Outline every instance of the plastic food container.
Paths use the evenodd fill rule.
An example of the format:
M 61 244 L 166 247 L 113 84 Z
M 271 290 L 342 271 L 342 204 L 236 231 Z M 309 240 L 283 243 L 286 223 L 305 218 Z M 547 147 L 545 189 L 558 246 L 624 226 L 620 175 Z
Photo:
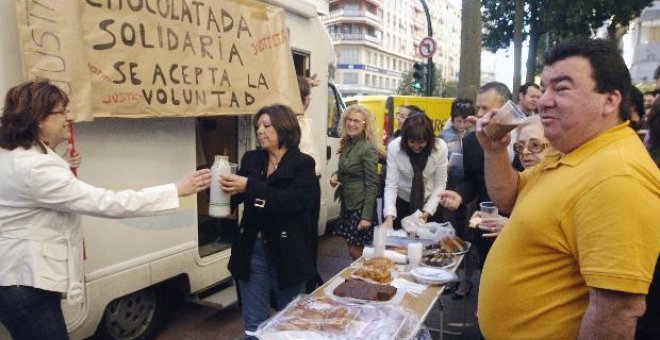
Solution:
M 457 275 L 453 272 L 438 268 L 428 267 L 420 267 L 413 269 L 410 273 L 415 279 L 419 283 L 430 285 L 440 285 L 445 283 L 454 281 L 458 280 Z
M 258 338 L 266 340 L 283 340 L 304 339 L 309 340 L 332 339 L 360 339 L 391 340 L 409 336 L 410 326 L 416 318 L 411 312 L 399 306 L 393 305 L 381 305 L 355 304 L 345 303 L 325 296 L 321 297 L 304 296 L 294 301 L 282 311 L 274 316 L 262 325 L 257 332 Z

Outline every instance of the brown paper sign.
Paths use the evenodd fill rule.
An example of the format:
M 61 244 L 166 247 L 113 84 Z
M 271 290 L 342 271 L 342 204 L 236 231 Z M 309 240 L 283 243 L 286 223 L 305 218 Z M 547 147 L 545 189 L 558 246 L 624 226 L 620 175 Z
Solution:
M 285 13 L 282 9 L 251 0 L 115 0 L 53 0 L 47 1 L 17 0 L 17 18 L 24 75 L 28 78 L 43 77 L 50 79 L 70 95 L 69 107 L 76 121 L 85 121 L 100 117 L 140 118 L 145 117 L 170 117 L 251 114 L 263 106 L 278 103 L 289 105 L 297 112 L 302 112 L 285 20 Z

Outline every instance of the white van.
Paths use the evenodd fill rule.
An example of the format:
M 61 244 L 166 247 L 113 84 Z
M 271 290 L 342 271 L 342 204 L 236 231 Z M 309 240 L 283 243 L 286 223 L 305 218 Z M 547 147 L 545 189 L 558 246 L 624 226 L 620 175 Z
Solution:
M 208 215 L 208 197 L 204 194 L 182 200 L 182 208 L 170 215 L 112 220 L 85 216 L 82 221 L 86 252 L 85 273 L 86 294 L 84 302 L 74 307 L 63 304 L 68 329 L 72 339 L 82 339 L 96 334 L 99 338 L 120 339 L 138 339 L 151 338 L 157 333 L 167 314 L 168 301 L 174 292 L 181 292 L 192 301 L 222 308 L 236 302 L 237 294 L 227 268 L 231 244 L 237 231 L 237 219 L 213 218 Z M 255 147 L 254 133 L 250 116 L 222 116 L 197 118 L 130 119 L 102 118 L 75 125 L 76 146 L 84 158 L 78 174 L 81 179 L 93 185 L 111 189 L 139 188 L 173 181 L 181 175 L 197 168 L 210 166 L 214 155 L 229 155 L 231 161 L 238 162 L 244 152 Z M 319 234 L 324 233 L 326 221 L 337 216 L 339 210 L 326 180 L 336 167 L 336 151 L 327 147 L 328 121 L 336 120 L 343 107 L 340 96 L 328 81 L 334 60 L 334 52 L 328 34 L 318 17 L 319 13 L 327 14 L 327 8 L 317 8 L 323 2 L 311 0 L 262 0 L 266 3 L 285 9 L 297 74 L 307 75 L 318 73 L 322 84 L 312 89 L 312 103 L 306 114 L 315 144 L 317 160 L 321 160 L 322 199 Z M 18 1 L 1 1 L 0 6 L 3 18 L 0 22 L 0 94 L 22 80 L 15 14 Z

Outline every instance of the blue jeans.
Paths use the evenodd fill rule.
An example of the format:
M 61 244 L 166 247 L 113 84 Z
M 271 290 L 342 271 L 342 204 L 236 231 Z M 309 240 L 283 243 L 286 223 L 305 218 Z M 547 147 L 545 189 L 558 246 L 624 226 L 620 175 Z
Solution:
M 277 283 L 277 274 L 275 266 L 266 256 L 262 239 L 257 239 L 253 247 L 250 265 L 250 274 L 249 281 L 239 280 L 243 315 L 246 333 L 246 339 L 255 339 L 252 335 L 265 320 L 269 318 L 270 296 L 271 289 L 275 295 L 278 311 L 282 309 L 298 295 L 304 293 L 306 280 L 292 286 L 280 289 Z
M 58 292 L 49 291 L 27 286 L 0 286 L 0 321 L 8 330 L 14 340 L 29 340 L 38 339 L 61 340 L 68 340 L 69 338 L 60 304 L 62 295 Z

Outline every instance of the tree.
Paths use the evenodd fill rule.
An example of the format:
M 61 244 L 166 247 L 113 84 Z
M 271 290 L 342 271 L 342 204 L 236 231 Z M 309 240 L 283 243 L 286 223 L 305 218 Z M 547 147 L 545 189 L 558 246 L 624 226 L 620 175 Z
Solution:
M 518 98 L 518 92 L 521 76 L 521 65 L 522 43 L 523 39 L 522 38 L 524 7 L 525 0 L 515 0 L 514 21 L 514 30 L 513 34 L 514 38 L 514 60 L 513 89 L 513 98 Z
M 524 0 L 527 10 L 523 18 L 526 29 L 522 32 L 523 39 L 530 38 L 530 49 L 528 57 L 526 81 L 532 81 L 536 71 L 536 58 L 539 40 L 542 36 L 548 46 L 568 38 L 592 36 L 595 31 L 606 24 L 609 38 L 613 39 L 616 35 L 621 33 L 621 27 L 627 27 L 632 20 L 640 15 L 643 9 L 653 3 L 653 0 Z M 482 39 L 485 49 L 494 52 L 503 48 L 508 48 L 513 39 L 513 29 L 515 12 L 515 0 L 483 0 L 484 12 L 483 11 L 484 33 Z
M 475 100 L 477 90 L 480 85 L 481 55 L 481 23 L 481 2 L 478 0 L 462 0 L 461 35 L 461 48 L 459 78 L 457 96 L 470 99 Z
M 440 95 L 440 97 L 449 97 L 456 98 L 458 95 L 458 82 L 454 80 L 449 80 L 451 81 L 443 81 L 443 82 L 439 91 Z

